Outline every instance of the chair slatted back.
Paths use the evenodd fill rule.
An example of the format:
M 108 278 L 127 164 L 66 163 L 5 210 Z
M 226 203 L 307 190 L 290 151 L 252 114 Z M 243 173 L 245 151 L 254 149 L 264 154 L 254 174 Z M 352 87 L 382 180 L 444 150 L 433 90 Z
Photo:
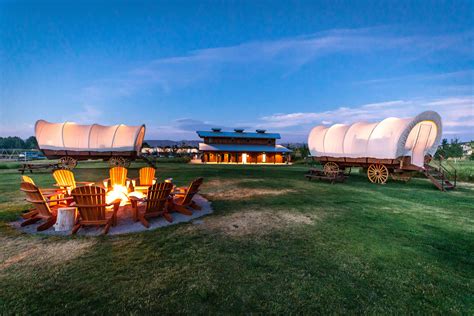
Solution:
M 139 170 L 139 184 L 142 186 L 151 186 L 155 177 L 155 175 L 156 169 L 152 167 L 144 167 Z
M 20 186 L 21 191 L 25 192 L 26 196 L 26 200 L 30 203 L 34 205 L 34 207 L 42 217 L 51 217 L 52 213 L 50 208 L 48 204 L 43 195 L 37 186 L 31 183 L 27 182 L 22 182 Z
M 72 171 L 64 169 L 58 169 L 53 172 L 53 176 L 57 183 L 60 187 L 66 187 L 72 189 L 76 188 L 76 183 L 74 175 Z
M 28 176 L 23 175 L 21 176 L 22 182 L 32 183 L 31 184 L 35 185 L 35 183 L 32 178 Z
M 146 212 L 161 211 L 164 207 L 167 200 L 173 188 L 173 184 L 171 183 L 161 182 L 163 183 L 156 183 L 149 188 L 147 195 Z
M 110 176 L 111 186 L 118 185 L 125 186 L 127 177 L 127 172 L 129 171 L 125 168 L 120 166 L 119 167 L 115 167 L 111 168 L 109 172 Z
M 106 190 L 98 186 L 93 185 L 91 186 L 84 186 L 75 188 L 71 193 L 73 197 L 82 220 L 87 221 L 98 221 L 106 219 L 105 215 L 106 211 Z
M 203 182 L 203 178 L 197 178 L 191 183 L 186 192 L 186 194 L 182 202 L 183 205 L 188 205 L 192 200 L 195 194 L 198 193 L 199 189 Z

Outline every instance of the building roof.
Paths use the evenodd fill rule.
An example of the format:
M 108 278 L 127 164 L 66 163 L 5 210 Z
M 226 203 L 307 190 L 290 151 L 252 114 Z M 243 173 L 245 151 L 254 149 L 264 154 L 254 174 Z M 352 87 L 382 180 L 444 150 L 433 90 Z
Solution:
M 269 139 L 280 139 L 281 137 L 279 133 L 273 133 L 241 132 L 224 132 L 218 131 L 220 132 L 208 131 L 197 131 L 198 136 L 202 138 L 207 137 L 212 137 L 235 138 L 246 138 Z
M 213 144 L 209 144 L 199 143 L 199 151 L 215 151 L 238 152 L 254 152 L 277 153 L 287 153 L 292 151 L 280 145 L 272 146 L 250 145 Z

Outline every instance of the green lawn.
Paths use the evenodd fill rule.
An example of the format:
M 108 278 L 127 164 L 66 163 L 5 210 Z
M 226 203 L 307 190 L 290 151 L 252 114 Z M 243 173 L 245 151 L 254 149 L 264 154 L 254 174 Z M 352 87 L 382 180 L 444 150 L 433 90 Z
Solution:
M 474 184 L 461 184 L 455 192 L 441 193 L 425 179 L 414 179 L 406 184 L 391 181 L 383 186 L 371 185 L 363 175 L 354 175 L 344 184 L 333 185 L 305 180 L 303 175 L 307 168 L 303 166 L 275 167 L 162 164 L 158 168 L 159 178 L 173 177 L 177 184 L 183 185 L 195 177 L 203 176 L 206 182 L 202 190 L 204 195 L 213 202 L 215 213 L 203 219 L 201 224 L 181 224 L 143 233 L 109 237 L 52 237 L 25 235 L 8 226 L 26 206 L 19 191 L 19 176 L 15 169 L 0 169 L 0 314 L 73 314 L 95 312 L 99 314 L 143 313 L 316 313 L 456 313 L 473 314 L 474 307 Z M 100 163 L 82 164 L 75 171 L 78 181 L 99 180 L 106 177 L 107 169 Z M 33 174 L 36 182 L 43 186 L 50 186 L 54 183 L 50 174 Z M 130 174 L 135 177 L 138 165 L 133 165 Z

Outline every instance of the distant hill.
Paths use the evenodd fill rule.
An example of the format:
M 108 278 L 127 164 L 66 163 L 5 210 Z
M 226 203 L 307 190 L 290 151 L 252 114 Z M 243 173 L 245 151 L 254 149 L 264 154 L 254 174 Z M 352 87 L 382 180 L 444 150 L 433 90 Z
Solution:
M 198 148 L 201 141 L 197 140 L 183 140 L 179 141 L 165 140 L 146 140 L 144 141 L 152 147 L 171 147 L 176 146 L 180 147 L 183 146 L 194 147 Z M 281 145 L 293 148 L 298 148 L 302 147 L 307 144 L 305 143 L 281 143 Z
M 152 147 L 170 147 L 177 146 L 182 147 L 180 146 L 196 147 L 196 149 L 199 145 L 200 141 L 196 140 L 184 140 L 180 141 L 164 140 L 145 140 L 144 142 L 148 144 Z
M 300 148 L 308 145 L 306 144 L 308 143 L 279 143 L 283 146 L 290 148 Z

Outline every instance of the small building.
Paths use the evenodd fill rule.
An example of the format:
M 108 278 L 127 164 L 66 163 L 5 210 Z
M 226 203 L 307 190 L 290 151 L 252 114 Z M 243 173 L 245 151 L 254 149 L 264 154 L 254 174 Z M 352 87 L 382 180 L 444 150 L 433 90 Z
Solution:
M 256 130 L 256 132 L 246 132 L 242 129 L 235 129 L 234 132 L 225 132 L 218 128 L 215 128 L 210 131 L 197 131 L 198 136 L 203 139 L 203 143 L 199 143 L 199 149 L 201 153 L 201 161 L 204 163 L 225 163 L 248 164 L 285 164 L 290 162 L 290 150 L 280 145 L 276 145 L 276 140 L 281 138 L 279 133 L 268 133 L 264 130 Z

